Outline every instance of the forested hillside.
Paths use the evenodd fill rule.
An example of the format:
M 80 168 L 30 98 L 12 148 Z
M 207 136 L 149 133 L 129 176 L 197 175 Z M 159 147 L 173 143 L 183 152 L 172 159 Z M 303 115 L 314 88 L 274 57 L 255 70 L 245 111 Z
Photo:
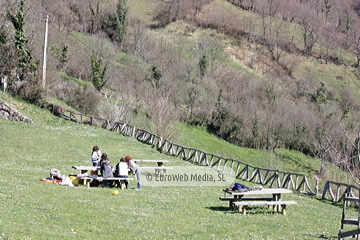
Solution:
M 356 0 L 170 0 L 65 0 L 61 1 L 21 0 L 0 0 L 0 75 L 8 78 L 8 91 L 29 101 L 46 107 L 49 103 L 62 102 L 78 111 L 115 121 L 125 121 L 154 132 L 167 138 L 175 137 L 173 124 L 180 121 L 190 124 L 204 126 L 213 133 L 238 146 L 259 149 L 289 148 L 314 156 L 325 162 L 331 162 L 356 175 L 358 170 L 360 79 L 360 3 Z M 45 27 L 45 18 L 49 16 L 46 68 L 46 80 L 42 80 Z

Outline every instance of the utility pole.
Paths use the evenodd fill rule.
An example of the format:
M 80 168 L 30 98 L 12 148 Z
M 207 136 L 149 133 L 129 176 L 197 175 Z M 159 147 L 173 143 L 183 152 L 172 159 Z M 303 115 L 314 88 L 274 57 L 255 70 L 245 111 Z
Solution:
M 48 21 L 49 17 L 47 14 L 46 18 L 45 27 L 45 32 L 44 45 L 43 62 L 43 68 L 42 85 L 44 89 L 46 85 L 46 59 L 47 43 L 48 27 Z

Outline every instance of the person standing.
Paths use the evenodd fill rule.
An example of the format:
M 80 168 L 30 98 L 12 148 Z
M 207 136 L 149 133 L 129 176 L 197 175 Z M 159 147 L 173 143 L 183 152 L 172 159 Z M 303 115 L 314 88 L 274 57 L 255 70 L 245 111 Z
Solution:
M 92 155 L 91 157 L 93 166 L 100 166 L 100 161 L 101 155 L 102 155 L 100 150 L 98 146 L 94 146 L 92 150 Z
M 138 182 L 136 190 L 140 190 L 142 189 L 141 180 L 141 170 L 140 168 L 130 156 L 126 156 L 125 159 L 125 160 L 127 163 L 128 164 L 128 168 L 130 168 L 132 172 L 136 175 L 137 181 Z

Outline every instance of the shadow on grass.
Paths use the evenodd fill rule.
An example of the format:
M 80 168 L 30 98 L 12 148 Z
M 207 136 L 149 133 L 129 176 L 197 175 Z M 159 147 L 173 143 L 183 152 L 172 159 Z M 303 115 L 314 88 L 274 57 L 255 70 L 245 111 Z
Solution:
M 248 210 L 246 214 L 247 215 L 266 214 L 282 214 L 271 209 L 267 209 L 262 207 L 256 207 L 256 206 L 249 209 Z M 226 214 L 237 214 L 242 215 L 242 213 L 241 213 L 236 209 L 233 210 L 228 207 L 222 206 L 216 206 L 218 207 L 213 206 L 211 207 L 206 207 L 204 208 L 209 209 L 215 211 L 223 212 Z
M 214 206 L 210 207 L 204 207 L 207 209 L 211 209 L 209 210 L 223 212 L 227 214 L 240 213 L 236 211 L 229 208 L 230 207 L 220 206 Z
M 338 237 L 336 236 L 327 236 L 322 234 L 317 236 L 314 234 L 304 234 L 304 239 L 330 239 L 335 240 L 333 239 L 338 239 Z
M 341 208 L 343 208 L 343 201 L 339 202 L 332 202 L 331 200 L 319 198 L 316 198 L 316 200 L 318 200 L 320 202 L 331 205 Z

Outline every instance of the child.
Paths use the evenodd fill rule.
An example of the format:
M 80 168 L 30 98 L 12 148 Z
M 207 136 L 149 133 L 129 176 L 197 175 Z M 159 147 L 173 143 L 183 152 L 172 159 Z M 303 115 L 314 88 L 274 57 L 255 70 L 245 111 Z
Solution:
M 98 146 L 94 146 L 92 150 L 92 157 L 91 155 L 93 166 L 100 166 L 100 159 L 101 155 L 102 155 L 100 150 Z
M 101 173 L 103 178 L 110 178 L 114 177 L 113 174 L 112 168 L 113 168 L 112 164 L 108 158 L 106 153 L 103 153 L 101 157 L 101 162 L 100 160 L 101 168 Z M 108 187 L 112 184 L 113 181 L 111 180 L 103 180 L 103 186 Z
M 132 173 L 136 174 L 137 182 L 138 182 L 138 186 L 136 190 L 140 190 L 142 189 L 141 180 L 141 170 L 139 166 L 134 162 L 130 156 L 126 156 L 125 159 L 126 163 L 127 161 L 128 167 L 134 172 Z
M 115 176 L 116 177 L 124 178 L 128 178 L 128 166 L 125 160 L 125 158 L 121 158 L 119 163 L 116 165 Z M 126 180 L 124 180 L 125 185 L 127 189 L 129 188 L 128 181 Z M 120 181 L 117 181 L 117 184 L 119 188 L 120 186 Z

